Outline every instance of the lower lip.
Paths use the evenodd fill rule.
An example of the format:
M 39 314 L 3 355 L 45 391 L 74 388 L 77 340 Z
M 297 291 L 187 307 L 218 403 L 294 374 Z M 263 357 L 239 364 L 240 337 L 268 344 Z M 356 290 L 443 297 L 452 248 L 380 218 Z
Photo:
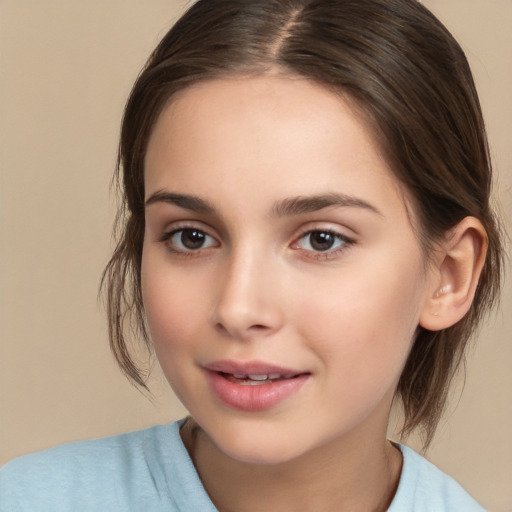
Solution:
M 224 404 L 237 409 L 248 411 L 259 411 L 268 409 L 279 404 L 297 392 L 309 378 L 309 374 L 300 375 L 293 378 L 276 380 L 261 384 L 254 385 L 242 384 L 229 380 L 217 372 L 211 371 L 207 371 L 211 388 L 215 394 Z

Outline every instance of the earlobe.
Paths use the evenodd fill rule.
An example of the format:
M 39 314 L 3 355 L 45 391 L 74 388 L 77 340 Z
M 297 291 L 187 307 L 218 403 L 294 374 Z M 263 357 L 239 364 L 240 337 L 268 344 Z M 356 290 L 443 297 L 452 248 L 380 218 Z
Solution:
M 468 311 L 472 303 L 485 260 L 487 249 L 487 233 L 479 220 L 473 217 L 467 217 L 448 232 L 444 242 L 440 245 L 438 256 L 434 264 L 432 283 L 419 319 L 419 324 L 426 329 L 434 331 L 444 329 L 453 325 L 463 318 Z

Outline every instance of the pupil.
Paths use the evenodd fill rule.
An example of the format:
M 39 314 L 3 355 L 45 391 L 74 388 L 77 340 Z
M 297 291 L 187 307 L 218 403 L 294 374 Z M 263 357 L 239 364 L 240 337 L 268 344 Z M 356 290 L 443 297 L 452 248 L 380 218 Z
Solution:
M 200 248 L 203 244 L 205 239 L 205 234 L 197 230 L 187 229 L 182 231 L 181 237 L 181 241 L 184 246 L 189 249 L 196 249 Z
M 316 250 L 321 251 L 325 251 L 331 248 L 334 244 L 335 238 L 332 234 L 324 232 L 315 232 L 310 235 L 310 242 L 312 247 Z

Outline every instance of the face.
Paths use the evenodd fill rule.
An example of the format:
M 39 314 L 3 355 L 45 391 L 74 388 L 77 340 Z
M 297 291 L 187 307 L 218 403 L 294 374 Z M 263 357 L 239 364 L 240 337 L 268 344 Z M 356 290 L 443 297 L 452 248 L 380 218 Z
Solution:
M 150 139 L 145 163 L 146 225 L 142 262 L 143 303 L 157 356 L 171 387 L 219 450 L 238 461 L 261 463 L 284 462 L 355 436 L 384 436 L 394 390 L 407 357 L 429 287 L 421 248 L 413 231 L 404 193 L 388 168 L 362 119 L 338 96 L 304 79 L 263 75 L 255 78 L 213 80 L 184 90 L 161 114 Z

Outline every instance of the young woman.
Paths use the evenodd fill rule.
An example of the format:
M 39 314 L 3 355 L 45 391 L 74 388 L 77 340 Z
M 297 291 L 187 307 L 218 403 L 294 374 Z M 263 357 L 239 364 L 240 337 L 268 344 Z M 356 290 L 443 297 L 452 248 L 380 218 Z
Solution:
M 475 89 L 463 51 L 437 19 L 415 0 L 201 0 L 193 5 L 156 48 L 135 84 L 125 110 L 118 165 L 123 193 L 119 243 L 105 273 L 111 344 L 122 370 L 144 388 L 143 373 L 130 357 L 126 335 L 135 330 L 156 355 L 171 386 L 191 414 L 175 424 L 96 441 L 71 444 L 14 461 L 3 468 L 0 497 L 5 510 L 33 510 L 328 511 L 478 511 L 483 509 L 454 481 L 413 451 L 385 439 L 392 401 L 403 404 L 405 434 L 421 428 L 428 446 L 443 410 L 451 378 L 461 362 L 467 340 L 498 294 L 502 258 L 499 233 L 489 203 L 491 172 L 485 132 Z

